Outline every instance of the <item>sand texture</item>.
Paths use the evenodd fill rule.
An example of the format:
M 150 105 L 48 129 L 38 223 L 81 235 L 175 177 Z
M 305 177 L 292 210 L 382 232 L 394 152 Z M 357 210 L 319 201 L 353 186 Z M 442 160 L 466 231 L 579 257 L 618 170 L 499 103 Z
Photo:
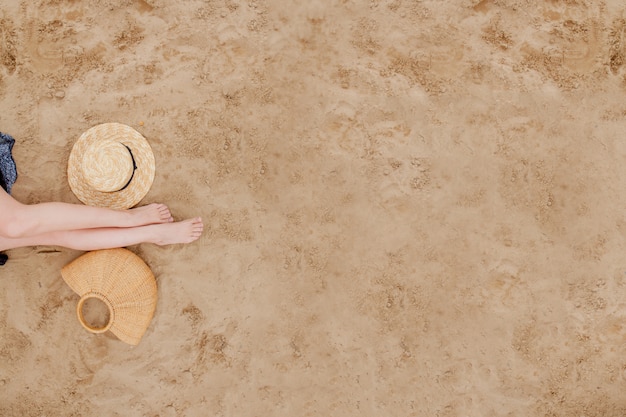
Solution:
M 81 327 L 74 312 L 78 298 L 62 280 L 59 270 L 82 252 L 55 247 L 32 247 L 10 250 L 10 261 L 0 269 L 0 416 L 233 416 L 616 417 L 626 415 L 626 12 L 622 0 L 247 0 L 1 0 L 0 5 L 0 130 L 16 137 L 14 153 L 20 175 L 12 193 L 20 202 L 78 201 L 67 184 L 67 160 L 73 143 L 85 130 L 101 122 L 120 122 L 134 127 L 148 139 L 156 156 L 156 180 L 142 203 L 168 203 L 176 220 L 201 215 L 206 231 L 197 243 L 162 247 L 146 244 L 131 247 L 155 272 L 159 296 L 155 315 L 139 346 L 131 347 L 110 334 L 92 335 Z

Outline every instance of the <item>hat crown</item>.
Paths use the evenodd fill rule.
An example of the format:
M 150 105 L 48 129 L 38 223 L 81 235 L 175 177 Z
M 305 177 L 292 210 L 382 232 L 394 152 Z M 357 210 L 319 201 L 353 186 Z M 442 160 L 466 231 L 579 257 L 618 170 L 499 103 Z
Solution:
M 82 165 L 83 174 L 86 182 L 97 191 L 110 193 L 122 190 L 131 181 L 134 170 L 134 163 L 132 153 L 129 147 L 120 142 L 114 141 L 93 142 L 86 151 L 83 158 Z

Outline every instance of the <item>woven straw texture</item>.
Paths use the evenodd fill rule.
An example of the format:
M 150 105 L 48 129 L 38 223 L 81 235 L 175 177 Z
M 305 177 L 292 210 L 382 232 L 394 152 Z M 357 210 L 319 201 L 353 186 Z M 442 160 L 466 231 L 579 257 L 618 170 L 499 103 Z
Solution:
M 77 310 L 79 321 L 87 330 L 97 333 L 108 329 L 121 340 L 132 345 L 137 345 L 148 327 L 155 311 L 157 299 L 157 289 L 155 277 L 150 269 L 142 259 L 127 249 L 120 248 L 87 252 L 62 268 L 61 273 L 64 280 L 81 298 Z M 80 310 L 83 301 L 91 297 L 101 299 L 109 306 L 110 314 L 110 321 L 105 329 L 92 329 L 84 322 Z
M 122 143 L 109 141 L 98 141 L 91 145 L 83 156 L 82 165 L 82 171 L 86 181 L 94 190 L 105 192 L 115 192 L 121 190 L 131 179 L 133 175 L 133 159 L 128 149 Z
M 118 123 L 106 123 L 92 127 L 82 134 L 74 145 L 70 153 L 67 172 L 70 188 L 80 201 L 87 205 L 120 209 L 130 208 L 138 204 L 148 192 L 153 182 L 155 174 L 155 158 L 149 143 L 141 134 L 129 126 Z M 137 167 L 133 175 L 132 166 L 133 157 Z

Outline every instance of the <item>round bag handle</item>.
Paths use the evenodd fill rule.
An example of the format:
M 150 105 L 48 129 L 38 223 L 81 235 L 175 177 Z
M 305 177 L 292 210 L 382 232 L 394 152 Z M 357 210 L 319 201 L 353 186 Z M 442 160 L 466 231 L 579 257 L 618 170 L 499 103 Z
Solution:
M 87 330 L 93 333 L 103 333 L 110 329 L 114 321 L 114 311 L 111 304 L 105 297 L 100 294 L 92 292 L 90 292 L 83 295 L 79 301 L 77 305 L 77 313 L 78 319 L 81 325 Z M 93 327 L 88 324 L 85 319 L 82 310 L 85 302 L 93 298 L 98 299 L 104 303 L 107 308 L 109 312 L 109 319 L 107 323 L 102 327 Z

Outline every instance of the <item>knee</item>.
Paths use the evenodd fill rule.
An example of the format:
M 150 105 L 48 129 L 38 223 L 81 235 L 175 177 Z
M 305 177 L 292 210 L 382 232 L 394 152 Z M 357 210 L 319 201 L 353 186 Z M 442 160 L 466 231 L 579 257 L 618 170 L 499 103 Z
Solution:
M 14 221 L 3 221 L 0 224 L 0 233 L 3 237 L 15 239 L 21 237 L 25 234 L 25 230 L 19 224 Z
M 23 237 L 27 236 L 29 231 L 30 227 L 28 219 L 18 213 L 14 213 L 16 214 L 5 216 L 0 220 L 0 235 L 5 237 L 14 239 Z

